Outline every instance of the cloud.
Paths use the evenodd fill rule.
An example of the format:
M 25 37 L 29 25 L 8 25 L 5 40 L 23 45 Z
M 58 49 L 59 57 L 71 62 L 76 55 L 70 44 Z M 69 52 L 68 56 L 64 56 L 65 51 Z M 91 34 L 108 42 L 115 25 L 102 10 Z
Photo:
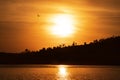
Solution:
M 120 0 L 88 0 L 88 4 L 92 6 L 100 7 L 105 8 L 118 9 L 120 8 Z
M 1 17 L 6 20 L 7 19 L 9 18 L 9 20 L 17 19 L 21 19 L 23 17 L 27 17 L 28 15 L 28 18 L 30 21 L 29 17 L 31 17 L 33 15 L 37 15 L 39 13 L 44 14 L 48 14 L 46 13 L 50 14 L 56 12 L 60 12 L 58 8 L 57 9 L 58 4 L 65 5 L 69 7 L 74 11 L 78 13 L 85 12 L 85 14 L 93 14 L 95 16 L 102 17 L 100 18 L 107 17 L 120 17 L 120 4 L 119 6 L 120 0 L 73 0 L 75 1 L 71 0 L 56 0 L 58 1 L 54 0 L 0 0 L 0 17 Z M 118 20 L 117 18 L 116 20 Z

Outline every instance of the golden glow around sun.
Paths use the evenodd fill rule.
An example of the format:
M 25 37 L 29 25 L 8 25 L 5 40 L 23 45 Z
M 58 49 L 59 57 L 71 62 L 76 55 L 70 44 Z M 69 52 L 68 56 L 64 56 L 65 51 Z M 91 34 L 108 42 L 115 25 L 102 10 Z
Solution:
M 51 33 L 57 36 L 62 37 L 66 37 L 72 35 L 74 32 L 74 20 L 72 15 L 66 14 L 56 14 L 58 15 L 54 15 L 51 20 L 51 21 L 53 24 L 53 26 L 51 28 Z

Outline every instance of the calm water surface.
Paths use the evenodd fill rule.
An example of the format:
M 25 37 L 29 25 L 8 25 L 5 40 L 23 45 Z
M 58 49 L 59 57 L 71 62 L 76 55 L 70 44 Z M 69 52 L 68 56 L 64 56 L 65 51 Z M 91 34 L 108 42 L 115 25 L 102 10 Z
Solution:
M 87 66 L 73 65 L 26 65 L 10 66 L 2 66 L 4 65 L 0 66 L 0 80 L 120 80 L 120 67 L 114 66 L 89 66 L 85 65 Z

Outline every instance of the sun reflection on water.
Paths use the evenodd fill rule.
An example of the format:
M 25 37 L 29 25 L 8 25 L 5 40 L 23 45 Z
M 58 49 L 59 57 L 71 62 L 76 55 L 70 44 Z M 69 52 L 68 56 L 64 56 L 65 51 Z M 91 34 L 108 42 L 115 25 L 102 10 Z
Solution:
M 58 78 L 61 80 L 67 80 L 67 78 L 68 74 L 67 69 L 64 65 L 60 65 L 58 68 Z

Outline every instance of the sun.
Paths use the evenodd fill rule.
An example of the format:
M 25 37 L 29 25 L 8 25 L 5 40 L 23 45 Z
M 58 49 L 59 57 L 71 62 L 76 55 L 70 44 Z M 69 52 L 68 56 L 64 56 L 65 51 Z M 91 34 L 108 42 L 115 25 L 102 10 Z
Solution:
M 57 36 L 64 37 L 66 37 L 72 35 L 74 32 L 74 20 L 72 15 L 66 14 L 56 14 L 58 15 L 54 15 L 51 20 L 53 24 L 52 28 L 51 29 L 51 33 Z

